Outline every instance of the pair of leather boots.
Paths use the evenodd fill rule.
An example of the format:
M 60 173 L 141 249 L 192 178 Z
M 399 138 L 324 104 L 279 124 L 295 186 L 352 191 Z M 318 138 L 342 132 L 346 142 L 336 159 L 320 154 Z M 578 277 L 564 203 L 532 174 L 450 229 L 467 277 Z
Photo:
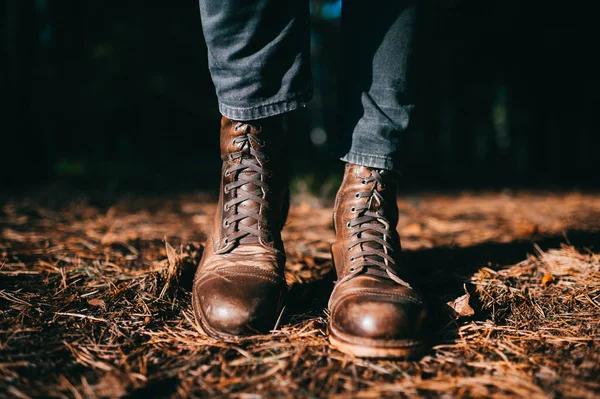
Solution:
M 286 220 L 289 202 L 285 161 L 288 150 L 284 145 L 280 120 L 276 117 L 250 123 L 237 122 L 224 117 L 221 123 L 221 156 L 223 161 L 219 201 L 213 225 L 194 279 L 192 299 L 195 317 L 202 330 L 211 337 L 227 340 L 242 336 L 268 332 L 274 327 L 280 315 L 287 290 L 284 274 L 285 254 L 280 232 Z M 347 163 L 343 180 L 336 198 L 333 219 L 336 238 L 331 250 L 338 279 L 330 296 L 328 334 L 331 344 L 340 351 L 359 357 L 412 357 L 423 349 L 423 333 L 425 310 L 422 298 L 411 287 L 398 264 L 400 241 L 396 228 L 398 217 L 394 176 L 389 172 Z

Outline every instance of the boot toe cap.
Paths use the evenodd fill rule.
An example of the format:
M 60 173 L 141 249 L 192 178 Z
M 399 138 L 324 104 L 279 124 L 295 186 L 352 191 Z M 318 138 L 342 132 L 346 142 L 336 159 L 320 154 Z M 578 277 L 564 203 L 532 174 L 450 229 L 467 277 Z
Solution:
M 258 275 L 256 273 L 248 274 L 236 272 L 235 276 L 220 273 L 200 281 L 194 287 L 194 305 L 197 316 L 207 331 L 211 335 L 240 336 L 267 332 L 275 326 L 285 288 L 285 282 Z
M 418 339 L 422 335 L 423 323 L 425 316 L 425 311 L 422 303 L 401 298 L 375 297 L 370 295 L 360 296 L 347 297 L 338 304 L 331 317 L 331 326 L 337 332 L 351 338 L 375 340 L 409 340 Z

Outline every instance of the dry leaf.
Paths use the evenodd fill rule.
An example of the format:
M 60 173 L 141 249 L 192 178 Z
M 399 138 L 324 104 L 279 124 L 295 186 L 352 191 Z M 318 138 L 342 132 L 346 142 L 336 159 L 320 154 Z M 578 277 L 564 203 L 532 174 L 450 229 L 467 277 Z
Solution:
M 547 273 L 542 277 L 541 281 L 541 285 L 546 286 L 550 284 L 555 282 L 555 278 L 551 273 Z
M 466 286 L 464 286 L 465 293 L 466 294 L 454 300 L 447 303 L 457 314 L 460 317 L 466 317 L 474 315 L 475 311 L 469 304 L 470 296 L 466 289 Z
M 168 267 L 163 271 L 163 275 L 165 283 L 158 297 L 162 299 L 165 294 L 170 290 L 175 290 L 179 280 L 179 276 L 181 272 L 182 256 L 176 252 L 176 250 L 167 242 L 165 237 L 165 245 L 168 261 Z
M 104 309 L 106 308 L 106 302 L 100 299 L 94 298 L 92 299 L 90 299 L 87 301 L 89 305 L 94 306 L 100 307 Z
M 177 265 L 180 260 L 180 256 L 179 256 L 174 248 L 165 240 L 165 244 L 166 250 L 169 266 L 169 270 L 168 274 L 171 275 L 173 270 L 175 269 Z

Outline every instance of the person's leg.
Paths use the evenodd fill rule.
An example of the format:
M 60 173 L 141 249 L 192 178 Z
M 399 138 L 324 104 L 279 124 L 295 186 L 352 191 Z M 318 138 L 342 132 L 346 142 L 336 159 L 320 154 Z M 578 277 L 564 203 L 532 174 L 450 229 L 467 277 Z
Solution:
M 267 332 L 275 326 L 282 307 L 284 295 L 287 290 L 284 274 L 285 254 L 280 232 L 285 222 L 289 200 L 287 186 L 285 144 L 280 115 L 303 105 L 310 95 L 309 56 L 309 25 L 308 2 L 297 0 L 202 0 L 200 4 L 202 21 L 209 53 L 209 66 L 223 117 L 220 130 L 221 157 L 223 161 L 219 199 L 216 212 L 194 280 L 192 299 L 195 317 L 202 330 L 211 337 L 228 339 L 235 336 Z
M 426 310 L 422 299 L 411 286 L 405 269 L 400 264 L 400 241 L 396 228 L 398 221 L 398 210 L 396 200 L 396 175 L 392 172 L 397 155 L 397 139 L 408 126 L 413 107 L 408 94 L 408 81 L 407 66 L 411 51 L 415 17 L 414 1 L 371 0 L 366 7 L 364 2 L 348 0 L 344 2 L 342 24 L 347 81 L 341 85 L 349 88 L 345 97 L 347 107 L 341 110 L 352 130 L 352 146 L 343 160 L 347 162 L 344 178 L 336 198 L 334 217 L 336 240 L 332 246 L 333 259 L 338 278 L 329 302 L 330 318 L 328 331 L 330 341 L 337 349 L 356 356 L 373 357 L 409 357 L 418 354 L 424 346 L 423 332 Z
M 208 50 L 209 68 L 218 98 L 220 111 L 224 116 L 234 120 L 254 120 L 269 117 L 289 111 L 305 105 L 312 93 L 310 70 L 310 26 L 308 1 L 300 0 L 200 0 L 200 8 L 203 30 Z
M 342 82 L 343 93 L 342 100 L 343 128 L 352 135 L 351 147 L 342 160 L 351 163 L 382 169 L 393 170 L 398 156 L 398 142 L 400 137 L 408 127 L 413 109 L 408 70 L 412 52 L 416 14 L 416 0 L 371 0 L 366 7 L 364 2 L 355 0 L 346 0 L 343 5 L 342 26 L 342 55 L 343 59 Z

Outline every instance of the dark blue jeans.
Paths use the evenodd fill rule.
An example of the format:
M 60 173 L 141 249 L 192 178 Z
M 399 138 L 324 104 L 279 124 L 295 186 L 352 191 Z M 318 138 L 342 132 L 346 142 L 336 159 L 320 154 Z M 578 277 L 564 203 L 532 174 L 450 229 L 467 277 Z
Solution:
M 309 2 L 302 0 L 199 0 L 204 34 L 209 52 L 209 66 L 222 114 L 234 120 L 253 120 L 272 116 L 303 107 L 312 95 L 310 67 L 310 33 Z M 412 47 L 416 8 L 414 0 L 344 0 L 342 11 L 342 67 L 340 73 L 342 90 L 340 115 L 344 119 L 339 123 L 352 133 L 351 146 L 342 160 L 375 168 L 392 169 L 398 156 L 398 139 L 408 127 L 413 109 L 408 82 L 408 68 Z

